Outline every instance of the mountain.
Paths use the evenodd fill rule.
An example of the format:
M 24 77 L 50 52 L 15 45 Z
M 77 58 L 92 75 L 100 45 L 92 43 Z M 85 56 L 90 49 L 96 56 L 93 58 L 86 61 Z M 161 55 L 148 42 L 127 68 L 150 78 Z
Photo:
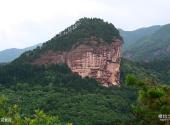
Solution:
M 145 76 L 147 75 L 142 73 L 147 73 L 155 77 L 155 79 L 159 79 L 159 81 L 163 83 L 170 84 L 169 66 L 170 58 L 169 54 L 170 36 L 169 37 L 170 31 L 170 26 L 168 23 L 167 25 L 159 26 L 154 26 L 146 28 L 142 28 L 135 31 L 131 31 L 131 34 L 134 33 L 132 36 L 128 37 L 128 32 L 126 35 L 126 32 L 121 32 L 123 37 L 125 46 L 123 49 L 123 57 L 127 59 L 130 59 L 131 61 L 126 60 L 126 63 L 123 63 L 122 68 L 123 71 L 126 72 L 133 71 L 132 75 L 137 73 L 136 72 L 138 73 L 140 77 L 141 78 L 147 77 Z M 135 32 L 138 31 L 142 31 L 137 33 L 138 35 L 135 36 Z M 132 61 L 137 61 L 138 63 L 137 65 Z M 127 69 L 127 67 L 131 67 L 131 70 Z M 141 75 L 139 74 L 144 74 L 142 75 Z M 143 71 L 145 72 L 140 72 Z
M 22 49 L 12 48 L 0 51 L 0 63 L 8 63 L 14 60 L 19 57 L 22 53 L 26 52 L 26 51 L 35 49 L 37 46 L 41 46 L 43 44 L 38 44 L 36 45 Z
M 156 60 L 160 60 L 168 58 L 170 58 L 169 51 L 170 53 L 170 24 L 166 24 L 168 25 L 161 26 L 158 30 L 153 33 L 142 38 L 137 41 L 132 45 L 128 47 L 128 49 L 124 51 L 124 57 L 125 57 L 132 60 L 137 61 L 141 61 L 146 62 Z
M 14 59 L 18 57 L 22 54 L 24 50 L 20 49 L 12 48 L 11 49 L 7 49 L 2 51 L 0 51 L 0 63 L 5 63 L 13 61 Z
M 128 48 L 129 47 L 135 43 L 135 42 L 143 37 L 150 35 L 156 31 L 161 27 L 160 25 L 156 25 L 154 26 L 146 27 L 137 29 L 132 31 L 125 31 L 121 29 L 119 29 L 120 34 L 123 38 L 124 40 L 124 44 L 123 51 L 126 51 Z
M 157 26 L 153 26 L 144 28 L 142 28 L 132 31 L 125 31 L 121 29 L 119 29 L 120 34 L 123 38 L 125 42 L 124 43 L 123 47 L 123 51 L 127 50 L 128 47 L 141 38 L 147 35 L 151 34 L 155 31 L 159 29 L 160 27 L 158 24 Z M 36 48 L 38 46 L 43 44 L 37 44 L 39 45 L 34 45 L 34 46 L 22 49 L 12 48 L 1 51 L 0 52 L 0 63 L 7 63 L 12 61 L 19 57 L 20 55 L 29 50 L 32 50 Z
M 73 45 L 77 46 L 78 45 L 84 40 L 91 37 L 95 37 L 104 41 L 107 43 L 111 43 L 114 36 L 115 37 L 121 39 L 122 39 L 120 35 L 118 30 L 115 28 L 113 24 L 105 22 L 101 19 L 95 18 L 81 18 L 74 24 L 62 31 L 54 37 L 48 41 L 44 43 L 41 47 L 39 47 L 33 51 L 30 51 L 21 55 L 21 57 L 16 61 L 26 61 L 30 62 L 34 57 L 35 55 L 35 58 L 41 54 L 49 50 L 51 50 L 55 52 L 58 51 L 68 51 L 72 49 Z
M 66 125 L 128 125 L 139 125 L 137 124 L 146 125 L 160 125 L 162 121 L 158 120 L 158 115 L 164 113 L 169 114 L 169 102 L 170 89 L 166 86 L 162 86 L 155 84 L 159 78 L 159 68 L 155 62 L 155 70 L 148 69 L 153 65 L 130 61 L 120 57 L 121 51 L 123 41 L 118 31 L 113 25 L 96 18 L 82 18 L 73 25 L 62 32 L 36 49 L 25 52 L 18 58 L 9 64 L 0 65 L 0 113 L 2 118 L 11 118 L 12 124 L 45 124 L 62 124 L 69 123 Z M 107 83 L 111 82 L 111 85 L 103 84 L 103 82 Z M 118 86 L 112 86 L 116 81 Z M 166 62 L 161 65 L 168 64 L 170 62 Z M 120 86 L 118 81 L 122 81 Z M 132 86 L 127 86 L 127 84 L 131 84 Z
M 38 47 L 32 51 L 28 51 L 24 53 L 18 58 L 10 64 L 4 66 L 0 66 L 0 94 L 7 95 L 9 99 L 8 103 L 9 105 L 17 103 L 21 109 L 23 117 L 32 115 L 35 109 L 40 109 L 52 116 L 58 116 L 63 120 L 62 122 L 68 121 L 76 125 L 86 125 L 123 124 L 127 121 L 136 120 L 131 112 L 130 103 L 135 102 L 137 90 L 133 88 L 115 86 L 105 87 L 101 86 L 100 81 L 113 80 L 113 82 L 119 82 L 120 55 L 122 42 L 123 42 L 118 30 L 113 25 L 96 18 L 91 19 L 87 18 L 83 18 L 70 27 L 66 29 L 56 36 L 42 45 L 41 47 Z M 91 79 L 88 77 L 90 73 Z M 97 78 L 97 80 L 91 78 Z
M 17 59 L 12 63 L 27 63 L 35 65 L 42 65 L 63 64 L 67 64 L 70 69 L 71 69 L 73 73 L 76 73 L 83 77 L 89 77 L 94 78 L 105 86 L 116 85 L 120 83 L 119 79 L 121 54 L 121 50 L 123 41 L 121 35 L 120 37 L 119 31 L 115 28 L 113 24 L 109 23 L 97 18 L 82 18 L 74 24 L 67 28 L 63 31 L 50 40 L 45 43 L 40 47 L 37 48 L 32 51 L 29 51 L 23 54 Z

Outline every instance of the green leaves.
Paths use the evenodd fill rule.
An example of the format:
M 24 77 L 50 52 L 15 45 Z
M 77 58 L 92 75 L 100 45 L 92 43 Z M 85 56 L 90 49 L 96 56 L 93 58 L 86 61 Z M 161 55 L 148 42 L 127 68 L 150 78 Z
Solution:
M 65 123 L 61 122 L 58 116 L 55 116 L 49 115 L 45 113 L 44 112 L 44 111 L 37 109 L 39 110 L 35 110 L 35 114 L 32 116 L 23 117 L 20 113 L 19 108 L 17 105 L 15 105 L 8 107 L 8 110 L 6 110 L 5 105 L 6 107 L 4 97 L 0 96 L 0 124 L 9 125 L 9 124 L 12 125 L 72 125 L 72 123 Z M 3 117 L 4 121 L 1 120 Z
M 8 96 L 8 107 L 14 104 L 18 104 L 19 110 L 17 110 L 22 118 L 26 123 L 33 122 L 32 124 L 37 124 L 42 121 L 46 123 L 49 121 L 53 121 L 53 118 L 56 118 L 57 114 L 61 119 L 61 123 L 65 122 L 63 121 L 68 121 L 74 124 L 79 125 L 88 125 L 97 124 L 95 125 L 104 124 L 115 124 L 113 123 L 122 124 L 126 122 L 126 121 L 134 118 L 130 112 L 130 105 L 131 101 L 134 101 L 136 94 L 133 89 L 116 87 L 110 88 L 97 87 L 93 90 L 85 89 L 78 90 L 65 87 L 57 87 L 53 86 L 53 87 L 37 85 L 37 82 L 33 85 L 29 85 L 27 90 L 24 89 L 25 85 L 21 86 L 19 84 L 19 89 L 17 90 L 18 86 L 13 86 L 12 88 L 8 88 L 0 89 L 0 94 L 3 93 Z M 42 110 L 36 110 L 36 114 L 34 111 L 36 109 L 44 109 Z M 10 111 L 15 111 L 14 109 Z M 15 117 L 18 118 L 20 117 Z
M 152 88 L 148 90 L 148 96 L 151 98 L 159 98 L 165 95 L 163 90 L 162 90 L 159 88 Z
M 136 86 L 141 87 L 139 86 L 144 86 L 145 84 L 143 81 L 139 80 L 133 75 L 130 74 L 126 76 L 125 81 L 126 85 L 132 86 Z
M 125 81 L 126 84 L 129 85 L 136 85 L 137 84 L 137 80 L 135 76 L 133 75 L 127 75 Z
M 146 83 L 142 85 L 138 83 L 140 83 L 138 79 L 131 75 L 128 75 L 126 78 L 126 83 L 129 85 L 137 86 L 139 90 L 137 103 L 136 105 L 132 105 L 132 108 L 135 115 L 138 120 L 139 121 L 144 122 L 144 124 L 156 125 L 160 125 L 161 123 L 158 118 L 158 115 L 163 113 L 165 114 L 169 114 L 170 112 L 170 86 L 160 85 L 155 84 L 153 80 L 140 81 L 141 81 L 141 83 Z M 140 85 L 142 86 L 139 86 Z
M 35 113 L 34 118 L 29 119 L 28 122 L 29 125 L 62 125 L 58 117 L 59 116 L 51 116 L 46 114 L 41 110 L 35 110 Z
M 6 97 L 2 95 L 1 97 L 0 95 L 0 118 L 2 118 L 5 114 L 6 116 L 6 107 L 5 106 L 7 99 Z
M 145 88 L 140 90 L 139 91 L 138 101 L 142 103 L 145 103 L 150 100 L 154 99 L 158 99 L 162 97 L 163 96 L 165 96 L 165 93 L 162 89 L 158 88 L 153 87 L 149 88 Z

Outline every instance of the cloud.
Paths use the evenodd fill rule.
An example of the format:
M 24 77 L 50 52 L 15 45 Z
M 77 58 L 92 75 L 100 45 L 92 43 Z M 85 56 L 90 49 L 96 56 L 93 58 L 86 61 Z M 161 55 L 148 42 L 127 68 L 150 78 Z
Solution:
M 132 30 L 140 27 L 153 25 L 160 24 L 165 24 L 170 22 L 170 17 L 166 14 L 170 13 L 170 9 L 169 7 L 170 3 L 169 0 L 144 0 L 140 1 L 134 0 L 0 0 L 0 50 L 12 47 L 21 48 L 36 44 L 37 43 L 46 41 L 65 28 L 72 24 L 77 20 L 82 17 L 98 17 L 103 19 L 112 23 L 117 27 L 122 28 L 128 30 Z

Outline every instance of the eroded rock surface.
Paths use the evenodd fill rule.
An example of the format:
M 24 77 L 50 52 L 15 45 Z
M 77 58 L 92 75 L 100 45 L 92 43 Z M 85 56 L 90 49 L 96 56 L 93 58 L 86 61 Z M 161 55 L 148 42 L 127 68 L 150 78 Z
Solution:
M 120 65 L 121 53 L 122 41 L 118 39 L 114 39 L 111 44 L 106 43 L 101 39 L 99 39 L 95 37 L 92 37 L 87 39 L 83 39 L 83 41 L 78 44 L 74 45 L 70 51 L 68 52 L 57 52 L 49 51 L 33 61 L 34 62 L 31 63 L 40 65 L 45 64 L 53 64 L 66 63 L 68 66 L 72 71 L 72 72 L 77 73 L 81 76 L 84 77 L 88 76 L 94 78 L 105 86 L 118 85 L 119 83 Z

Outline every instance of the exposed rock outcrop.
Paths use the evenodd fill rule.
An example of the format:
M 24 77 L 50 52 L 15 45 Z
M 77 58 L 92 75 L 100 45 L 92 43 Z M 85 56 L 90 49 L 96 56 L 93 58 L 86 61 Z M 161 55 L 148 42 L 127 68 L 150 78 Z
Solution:
M 77 73 L 81 76 L 84 77 L 90 77 L 94 78 L 105 86 L 118 85 L 119 83 L 119 78 L 121 53 L 122 41 L 118 39 L 114 38 L 111 44 L 106 43 L 102 40 L 95 37 L 91 37 L 91 38 L 84 39 L 80 42 L 74 45 L 70 51 L 66 52 L 59 52 L 49 51 L 43 54 L 38 58 L 33 61 L 32 64 L 40 65 L 45 64 L 53 64 L 66 63 L 68 66 L 72 71 L 72 72 Z

